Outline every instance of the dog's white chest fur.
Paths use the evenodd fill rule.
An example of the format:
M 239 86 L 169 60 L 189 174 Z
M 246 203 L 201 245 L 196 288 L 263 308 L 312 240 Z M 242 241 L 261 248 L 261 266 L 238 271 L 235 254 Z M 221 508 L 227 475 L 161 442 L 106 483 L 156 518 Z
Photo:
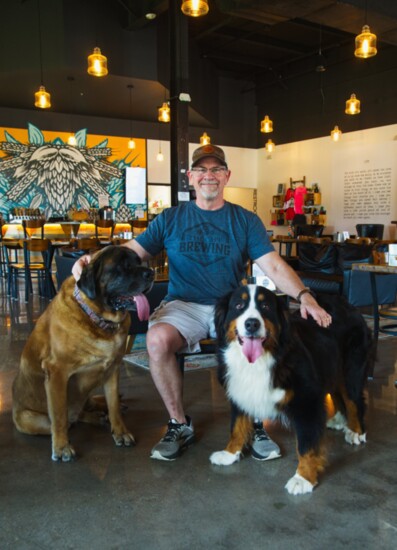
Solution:
M 229 398 L 233 400 L 238 406 L 243 411 L 252 417 L 261 419 L 274 418 L 281 413 L 276 406 L 285 396 L 285 390 L 273 387 L 273 382 L 272 371 L 275 361 L 270 353 L 265 353 L 253 363 L 249 363 L 247 359 L 241 352 L 241 347 L 238 342 L 232 342 L 224 353 L 225 361 L 228 366 L 226 374 L 226 390 Z

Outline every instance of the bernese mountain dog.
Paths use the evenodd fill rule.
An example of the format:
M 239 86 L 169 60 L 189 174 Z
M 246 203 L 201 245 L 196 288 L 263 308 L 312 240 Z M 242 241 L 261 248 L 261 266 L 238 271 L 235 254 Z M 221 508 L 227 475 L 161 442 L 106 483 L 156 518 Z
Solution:
M 318 476 L 324 469 L 326 460 L 323 442 L 326 426 L 344 431 L 345 440 L 354 446 L 366 442 L 364 422 L 365 405 L 363 392 L 369 370 L 374 359 L 372 335 L 358 309 L 350 305 L 342 296 L 322 295 L 317 297 L 319 303 L 333 318 L 329 328 L 322 328 L 311 318 L 304 320 L 298 311 L 290 315 L 285 299 L 259 285 L 249 285 L 240 287 L 220 300 L 215 310 L 215 322 L 219 346 L 218 357 L 219 366 L 218 375 L 232 405 L 232 427 L 231 436 L 225 450 L 213 453 L 210 458 L 212 464 L 229 465 L 239 460 L 244 448 L 251 440 L 254 418 L 267 419 L 279 418 L 293 427 L 297 440 L 298 468 L 285 487 L 289 493 L 295 495 L 311 492 L 317 483 Z M 335 413 L 327 422 L 326 398 L 329 393 L 332 397 Z

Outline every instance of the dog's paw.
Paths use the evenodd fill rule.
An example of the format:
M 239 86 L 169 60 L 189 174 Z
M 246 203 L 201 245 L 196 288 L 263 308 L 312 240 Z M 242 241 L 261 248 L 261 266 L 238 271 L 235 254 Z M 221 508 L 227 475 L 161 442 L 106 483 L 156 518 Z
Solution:
M 62 448 L 55 448 L 53 447 L 52 451 L 52 455 L 51 457 L 53 461 L 71 462 L 71 461 L 75 459 L 76 455 L 76 453 L 73 447 L 70 443 L 69 443 Z
M 127 432 L 120 434 L 112 433 L 112 436 L 116 446 L 120 447 L 124 446 L 127 447 L 134 446 L 136 443 L 134 438 L 132 434 Z
M 346 426 L 347 422 L 347 421 L 345 417 L 342 413 L 338 411 L 335 415 L 328 420 L 326 424 L 327 428 L 328 428 L 336 430 L 344 430 Z
M 210 462 L 215 465 L 224 465 L 222 466 L 230 465 L 240 460 L 241 452 L 239 451 L 235 453 L 231 453 L 225 450 L 221 451 L 215 452 L 210 455 Z
M 297 473 L 286 483 L 285 487 L 289 494 L 294 495 L 300 495 L 313 492 L 314 485 Z
M 359 445 L 362 443 L 366 443 L 366 433 L 362 434 L 360 434 L 349 429 L 349 428 L 345 427 L 344 431 L 345 433 L 345 441 L 350 444 L 353 445 Z

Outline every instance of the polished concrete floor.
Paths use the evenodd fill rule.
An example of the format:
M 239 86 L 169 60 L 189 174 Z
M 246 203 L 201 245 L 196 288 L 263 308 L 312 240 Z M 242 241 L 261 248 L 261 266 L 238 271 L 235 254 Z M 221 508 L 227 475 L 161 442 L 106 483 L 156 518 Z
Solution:
M 380 341 L 375 377 L 368 385 L 367 444 L 359 447 L 350 447 L 339 433 L 327 432 L 329 466 L 312 494 L 298 497 L 288 495 L 283 486 L 296 469 L 294 434 L 277 424 L 267 424 L 268 430 L 282 448 L 282 459 L 261 463 L 247 457 L 237 464 L 223 468 L 212 466 L 208 459 L 211 452 L 222 448 L 227 440 L 229 427 L 229 409 L 213 369 L 185 373 L 185 405 L 195 424 L 198 440 L 178 461 L 168 463 L 151 460 L 149 454 L 151 447 L 162 435 L 167 418 L 147 371 L 125 363 L 122 370 L 121 391 L 128 408 L 124 419 L 138 441 L 135 448 L 115 448 L 108 429 L 79 424 L 70 429 L 70 437 L 78 452 L 78 459 L 73 463 L 55 463 L 50 460 L 50 438 L 21 435 L 13 427 L 11 415 L 11 385 L 17 369 L 21 351 L 35 320 L 46 304 L 37 298 L 27 305 L 8 301 L 3 288 L 0 297 L 0 365 L 0 549 L 145 549 L 149 550 L 242 549 L 395 549 L 397 538 L 397 391 L 394 385 L 397 375 L 397 337 Z

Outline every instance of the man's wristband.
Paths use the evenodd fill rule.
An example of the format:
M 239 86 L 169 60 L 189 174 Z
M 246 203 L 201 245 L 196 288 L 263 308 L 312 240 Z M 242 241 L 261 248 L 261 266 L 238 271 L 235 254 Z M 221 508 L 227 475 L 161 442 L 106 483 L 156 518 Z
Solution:
M 296 301 L 299 303 L 301 303 L 301 297 L 306 293 L 310 293 L 311 295 L 311 291 L 310 288 L 306 287 L 305 288 L 301 290 L 298 294 L 296 298 Z

